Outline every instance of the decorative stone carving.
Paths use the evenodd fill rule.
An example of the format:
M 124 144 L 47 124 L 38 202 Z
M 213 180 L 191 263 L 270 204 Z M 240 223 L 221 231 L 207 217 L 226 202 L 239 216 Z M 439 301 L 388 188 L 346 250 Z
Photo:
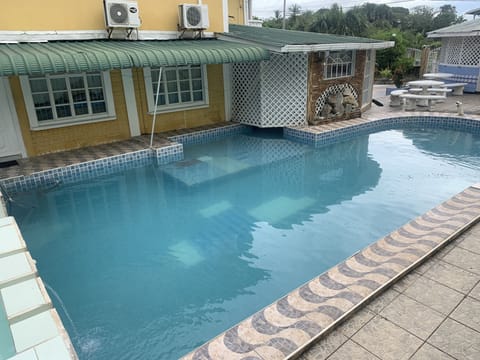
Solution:
M 340 84 L 331 86 L 325 90 L 317 100 L 316 105 L 316 113 L 314 119 L 309 122 L 312 125 L 316 125 L 322 122 L 335 120 L 346 119 L 358 116 L 359 112 L 358 95 L 355 89 L 348 83 L 346 84 Z

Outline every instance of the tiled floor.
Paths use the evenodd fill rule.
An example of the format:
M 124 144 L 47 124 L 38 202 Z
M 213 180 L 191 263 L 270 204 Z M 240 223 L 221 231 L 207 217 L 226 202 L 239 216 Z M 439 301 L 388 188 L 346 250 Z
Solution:
M 303 360 L 340 359 L 416 359 L 446 360 L 451 359 L 480 359 L 480 224 L 477 224 L 419 267 L 384 292 L 330 333 L 322 338 L 299 357 Z

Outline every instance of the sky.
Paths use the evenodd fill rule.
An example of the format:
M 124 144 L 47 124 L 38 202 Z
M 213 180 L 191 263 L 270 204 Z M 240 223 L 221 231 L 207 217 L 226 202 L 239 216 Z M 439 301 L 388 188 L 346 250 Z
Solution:
M 287 0 L 287 12 L 289 6 L 293 4 L 298 4 L 301 6 L 301 10 L 317 10 L 320 8 L 330 8 L 332 4 L 336 3 L 340 4 L 345 11 L 354 6 L 363 4 L 367 2 L 372 3 L 385 4 L 391 6 L 396 6 L 410 8 L 418 6 L 428 6 L 438 10 L 442 5 L 449 4 L 455 6 L 459 15 L 463 14 L 469 10 L 480 8 L 480 1 L 458 0 L 452 0 L 448 1 L 436 0 L 431 1 L 419 0 L 402 1 L 400 0 L 371 0 L 367 1 L 355 0 L 318 0 L 314 1 L 310 0 Z M 273 17 L 275 9 L 283 11 L 283 0 L 253 0 L 253 15 L 262 18 L 268 18 Z M 465 16 L 467 20 L 472 18 L 469 16 Z

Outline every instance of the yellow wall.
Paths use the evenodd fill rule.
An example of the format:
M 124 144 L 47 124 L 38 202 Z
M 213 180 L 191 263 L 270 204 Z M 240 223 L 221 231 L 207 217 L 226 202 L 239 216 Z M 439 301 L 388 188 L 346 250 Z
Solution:
M 228 5 L 228 9 L 229 23 L 243 25 L 244 23 L 244 0 L 229 0 Z
M 104 30 L 105 26 L 103 0 L 82 0 L 78 1 L 68 0 L 23 0 L 19 1 L 1 1 L 0 26 L 2 30 L 28 31 L 65 30 Z M 185 3 L 197 4 L 197 1 L 179 0 L 137 0 L 142 24 L 138 30 L 176 31 L 178 20 L 178 5 Z M 203 0 L 203 4 L 208 5 L 210 26 L 206 31 L 217 32 L 223 32 L 223 19 L 222 0 Z M 229 0 L 234 3 L 241 0 Z
M 155 132 L 160 132 L 201 126 L 225 121 L 223 74 L 222 65 L 207 65 L 207 73 L 209 100 L 209 104 L 208 108 L 186 110 L 160 114 L 157 114 Z M 140 127 L 142 134 L 146 134 L 150 133 L 152 124 L 153 116 L 148 113 L 145 85 L 142 69 L 133 69 L 137 106 L 139 117 Z
M 58 128 L 35 131 L 30 130 L 30 126 L 21 88 L 19 78 L 15 77 L 10 77 L 10 83 L 22 133 L 23 138 L 28 156 L 33 156 L 53 152 L 72 149 L 130 138 L 130 133 L 120 71 L 116 70 L 111 72 L 112 89 L 113 93 L 117 118 L 116 120 L 69 126 L 62 127 Z

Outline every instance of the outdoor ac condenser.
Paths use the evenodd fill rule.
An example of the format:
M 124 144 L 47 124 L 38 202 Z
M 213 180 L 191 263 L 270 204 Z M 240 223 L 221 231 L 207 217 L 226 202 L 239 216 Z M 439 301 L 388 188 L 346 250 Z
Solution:
M 209 28 L 208 9 L 208 5 L 183 4 L 179 6 L 179 26 L 181 30 L 203 30 Z
M 138 7 L 138 3 L 136 1 L 124 0 L 104 0 L 105 16 L 107 27 L 111 27 L 138 28 L 141 23 L 139 15 Z

